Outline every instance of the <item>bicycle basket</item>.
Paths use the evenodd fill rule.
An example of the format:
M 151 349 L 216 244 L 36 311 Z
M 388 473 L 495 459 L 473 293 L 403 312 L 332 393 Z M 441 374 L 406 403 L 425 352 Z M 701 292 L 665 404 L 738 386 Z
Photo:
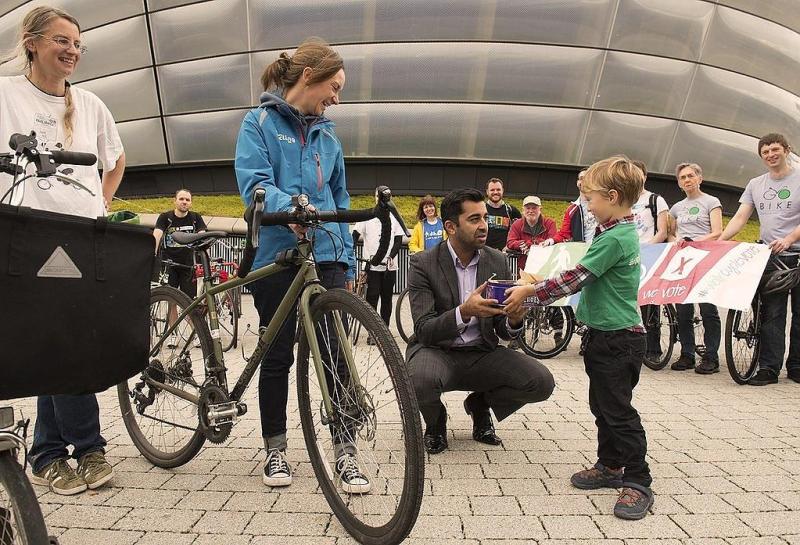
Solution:
M 0 400 L 38 395 L 77 394 L 101 391 L 133 375 L 145 367 L 149 348 L 149 285 L 153 256 L 153 239 L 149 229 L 141 226 L 107 222 L 106 218 L 91 219 L 0 204 L 0 324 L 0 346 L 4 347 L 0 360 Z

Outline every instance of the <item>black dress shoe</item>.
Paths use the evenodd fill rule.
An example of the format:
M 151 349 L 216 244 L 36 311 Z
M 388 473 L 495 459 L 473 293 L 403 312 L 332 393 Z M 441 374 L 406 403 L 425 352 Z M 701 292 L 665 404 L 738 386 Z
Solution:
M 502 440 L 496 435 L 495 430 L 489 409 L 483 398 L 483 394 L 478 392 L 473 392 L 464 400 L 464 407 L 467 414 L 473 417 L 473 439 L 481 443 L 496 446 L 502 444 Z
M 448 448 L 448 444 L 446 434 L 430 433 L 426 433 L 424 436 L 424 444 L 427 454 L 437 454 L 442 452 Z

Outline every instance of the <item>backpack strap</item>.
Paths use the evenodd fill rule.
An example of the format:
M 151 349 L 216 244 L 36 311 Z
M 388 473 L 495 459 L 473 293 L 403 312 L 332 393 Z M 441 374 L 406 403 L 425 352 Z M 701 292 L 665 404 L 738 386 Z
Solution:
M 658 194 L 651 192 L 649 199 L 649 203 L 647 206 L 651 211 L 653 217 L 654 231 L 653 235 L 656 235 L 658 231 L 657 220 L 658 215 L 657 210 L 657 200 L 659 196 Z

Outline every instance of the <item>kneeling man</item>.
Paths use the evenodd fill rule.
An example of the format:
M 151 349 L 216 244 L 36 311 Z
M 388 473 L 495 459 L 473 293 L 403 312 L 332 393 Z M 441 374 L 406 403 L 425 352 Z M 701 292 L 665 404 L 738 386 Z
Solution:
M 426 425 L 424 441 L 427 452 L 433 455 L 447 449 L 446 410 L 440 399 L 442 392 L 458 390 L 471 392 L 464 401 L 464 408 L 473 418 L 473 438 L 482 443 L 498 445 L 502 442 L 495 432 L 490 408 L 500 422 L 526 404 L 546 400 L 554 389 L 554 380 L 548 369 L 535 359 L 499 345 L 498 337 L 508 340 L 521 334 L 525 309 L 508 315 L 494 300 L 482 297 L 488 278 L 509 279 L 510 272 L 502 253 L 485 245 L 487 234 L 487 209 L 481 193 L 473 189 L 458 189 L 448 194 L 441 203 L 441 215 L 449 238 L 435 247 L 411 256 L 409 283 L 414 332 L 407 349 L 407 358 L 421 413 Z

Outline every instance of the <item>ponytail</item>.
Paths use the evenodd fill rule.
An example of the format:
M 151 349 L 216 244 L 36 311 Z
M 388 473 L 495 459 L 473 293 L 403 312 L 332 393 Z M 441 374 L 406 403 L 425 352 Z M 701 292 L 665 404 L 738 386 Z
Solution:
M 261 76 L 261 82 L 264 91 L 276 89 L 283 92 L 295 86 L 300 80 L 306 67 L 312 69 L 312 75 L 307 84 L 312 84 L 329 79 L 345 66 L 340 55 L 323 41 L 317 38 L 309 38 L 301 44 L 291 56 L 284 52 L 280 54 L 279 58 L 267 66 Z

